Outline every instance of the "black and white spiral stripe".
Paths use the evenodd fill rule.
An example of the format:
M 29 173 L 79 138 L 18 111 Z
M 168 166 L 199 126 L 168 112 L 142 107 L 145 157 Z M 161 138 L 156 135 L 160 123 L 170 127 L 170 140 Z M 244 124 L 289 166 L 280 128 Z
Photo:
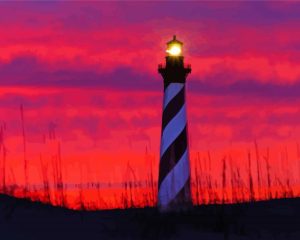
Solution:
M 170 83 L 165 87 L 163 108 L 162 131 L 161 139 L 160 158 L 158 201 L 161 208 L 168 208 L 173 202 L 183 202 L 185 197 L 186 191 L 184 190 L 189 190 L 190 171 L 189 160 L 189 154 L 187 142 L 187 122 L 185 98 L 185 83 Z

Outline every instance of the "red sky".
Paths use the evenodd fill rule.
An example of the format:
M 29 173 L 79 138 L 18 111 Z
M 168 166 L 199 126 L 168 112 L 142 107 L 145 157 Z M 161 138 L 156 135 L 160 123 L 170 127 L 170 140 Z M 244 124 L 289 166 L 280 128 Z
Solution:
M 20 105 L 24 106 L 27 153 L 32 173 L 31 178 L 37 181 L 40 155 L 47 160 L 55 150 L 51 150 L 49 139 L 49 129 L 55 127 L 56 141 L 61 142 L 63 159 L 69 181 L 78 181 L 78 169 L 86 173 L 88 179 L 119 180 L 123 177 L 124 167 L 129 160 L 142 176 L 145 165 L 145 147 L 157 162 L 159 151 L 163 82 L 157 71 L 157 64 L 164 61 L 165 44 L 175 33 L 184 42 L 185 62 L 192 64 L 192 74 L 188 77 L 187 86 L 190 148 L 192 153 L 211 151 L 216 160 L 229 151 L 243 157 L 256 139 L 262 148 L 271 147 L 276 158 L 287 145 L 291 150 L 293 160 L 296 144 L 300 136 L 300 66 L 300 4 L 296 2 L 285 3 L 277 2 L 201 2 L 148 3 L 144 2 L 62 2 L 21 2 L 17 3 L 1 2 L 0 10 L 0 122 L 6 124 L 5 141 L 12 169 L 18 172 L 22 167 L 23 150 Z M 16 177 L 21 181 L 22 177 L 18 173 Z

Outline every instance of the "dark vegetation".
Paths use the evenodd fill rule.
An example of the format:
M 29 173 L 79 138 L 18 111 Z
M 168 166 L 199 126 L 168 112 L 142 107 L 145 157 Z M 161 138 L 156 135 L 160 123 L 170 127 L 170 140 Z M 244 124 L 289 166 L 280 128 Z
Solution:
M 18 199 L 4 195 L 0 195 L 0 238 L 4 240 L 67 239 L 207 239 L 285 239 L 296 240 L 300 238 L 300 198 L 284 199 L 249 203 L 197 206 L 186 212 L 177 212 L 166 214 L 160 214 L 156 208 L 137 208 L 94 211 L 77 211 L 22 199 Z
M 120 185 L 119 194 L 114 196 L 114 200 L 106 201 L 103 191 L 115 183 L 104 184 L 97 182 L 81 182 L 74 185 L 78 195 L 76 204 L 70 204 L 68 193 L 68 184 L 64 182 L 63 169 L 63 158 L 61 152 L 61 143 L 55 139 L 55 132 L 51 131 L 48 138 L 56 144 L 56 151 L 51 155 L 52 162 L 43 160 L 44 156 L 40 155 L 40 168 L 42 187 L 38 189 L 30 184 L 28 167 L 30 163 L 27 153 L 24 108 L 20 106 L 23 143 L 23 165 L 24 185 L 16 183 L 13 168 L 7 168 L 7 155 L 8 149 L 5 142 L 6 124 L 0 124 L 0 193 L 0 239 L 8 240 L 21 239 L 150 239 L 293 239 L 300 239 L 300 218 L 299 177 L 291 174 L 289 167 L 282 168 L 277 172 L 273 166 L 269 148 L 262 152 L 255 140 L 253 149 L 247 151 L 246 159 L 241 159 L 244 164 L 243 169 L 235 162 L 231 154 L 225 155 L 218 163 L 222 169 L 216 175 L 213 171 L 215 166 L 210 152 L 197 156 L 191 163 L 193 202 L 195 206 L 187 212 L 164 214 L 160 214 L 155 207 L 157 203 L 157 184 L 154 172 L 155 167 L 154 160 L 146 150 L 145 157 L 150 163 L 146 179 L 142 181 L 137 178 L 134 167 L 128 162 L 126 169 L 126 178 Z M 86 189 L 93 189 L 96 193 L 93 202 L 86 201 L 85 193 Z M 288 165 L 289 161 L 288 149 L 281 153 L 281 166 Z M 300 149 L 297 143 L 298 155 L 293 161 L 293 169 L 298 166 L 300 174 Z M 119 208 L 123 209 L 98 211 L 103 209 Z M 11 196 L 17 196 L 24 199 L 19 199 Z M 67 209 L 68 208 L 77 209 L 78 211 Z

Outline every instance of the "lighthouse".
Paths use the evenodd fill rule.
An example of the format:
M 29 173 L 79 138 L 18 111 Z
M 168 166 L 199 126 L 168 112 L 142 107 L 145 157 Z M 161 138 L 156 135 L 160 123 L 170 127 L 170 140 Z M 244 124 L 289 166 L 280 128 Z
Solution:
M 159 176 L 158 185 L 158 206 L 161 211 L 174 211 L 186 209 L 191 203 L 190 178 L 189 148 L 188 146 L 187 127 L 186 92 L 185 88 L 186 84 L 186 79 L 191 70 L 190 65 L 185 66 L 182 49 L 183 43 L 176 39 L 175 35 L 172 40 L 167 43 L 166 58 L 166 63 L 158 65 L 158 71 L 163 78 L 164 86 L 163 109 L 160 151 Z

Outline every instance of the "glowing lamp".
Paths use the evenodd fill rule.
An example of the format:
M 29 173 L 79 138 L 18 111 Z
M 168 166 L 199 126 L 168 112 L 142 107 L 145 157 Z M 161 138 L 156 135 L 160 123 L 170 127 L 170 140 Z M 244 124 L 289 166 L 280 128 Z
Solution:
M 172 40 L 167 43 L 167 48 L 166 53 L 167 51 L 168 56 L 182 56 L 182 45 L 184 44 L 176 39 L 176 35 L 174 35 Z

